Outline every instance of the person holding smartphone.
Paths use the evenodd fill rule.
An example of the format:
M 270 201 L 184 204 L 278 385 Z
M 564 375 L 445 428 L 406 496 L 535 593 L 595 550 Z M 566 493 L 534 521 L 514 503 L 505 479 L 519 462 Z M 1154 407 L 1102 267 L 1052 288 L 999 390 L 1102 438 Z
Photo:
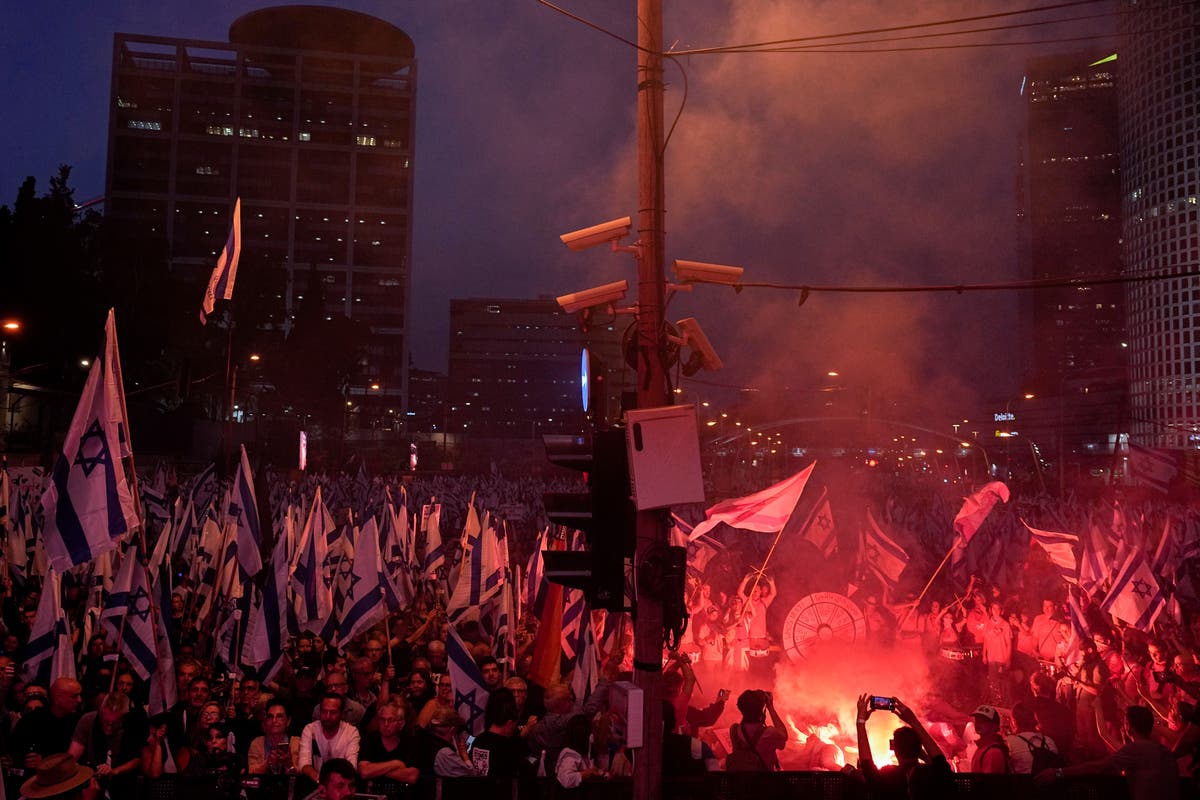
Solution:
M 897 698 L 880 698 L 866 693 L 858 698 L 856 723 L 859 753 L 859 772 L 875 798 L 931 798 L 947 796 L 946 790 L 952 788 L 953 774 L 948 762 L 935 741 L 923 726 L 913 711 Z M 866 725 L 871 714 L 879 710 L 888 710 L 906 724 L 892 733 L 891 748 L 897 759 L 897 764 L 877 767 L 873 758 Z

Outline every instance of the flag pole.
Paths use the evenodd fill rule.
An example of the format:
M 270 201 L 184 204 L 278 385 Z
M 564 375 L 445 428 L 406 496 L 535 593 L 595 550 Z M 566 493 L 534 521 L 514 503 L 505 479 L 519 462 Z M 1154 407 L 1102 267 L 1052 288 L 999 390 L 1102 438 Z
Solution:
M 384 617 L 386 647 L 389 667 L 393 665 L 393 659 L 390 628 L 390 621 L 391 611 Z
M 958 539 L 958 535 L 956 534 L 954 541 L 943 559 L 933 573 L 916 599 L 908 610 L 898 624 L 897 628 L 900 629 L 918 606 L 939 574 L 951 557 L 957 547 Z
M 772 544 L 762 564 L 755 572 L 755 578 L 753 583 L 750 588 L 746 603 L 743 607 L 742 612 L 737 624 L 740 624 L 745 618 L 750 608 L 749 600 L 754 596 L 754 592 L 765 572 L 766 567 L 775 550 L 784 530 L 786 530 L 794 515 L 800 499 L 798 495 L 797 501 L 787 519 L 778 531 Z
M 230 459 L 232 452 L 233 426 L 233 410 L 236 387 L 237 369 L 233 362 L 232 355 L 232 348 L 234 321 L 232 308 L 228 308 L 226 313 L 228 314 L 227 337 L 226 389 L 228 393 L 228 397 L 226 409 L 226 422 L 224 444 L 222 451 L 222 470 L 231 468 Z
M 119 346 L 116 336 L 115 315 L 111 308 L 109 314 L 113 317 L 113 358 L 115 363 L 108 366 L 119 378 L 121 384 L 118 388 L 121 405 L 121 414 L 125 427 L 126 440 L 129 444 L 129 483 L 137 521 L 136 534 L 138 540 L 131 553 L 127 550 L 125 556 L 137 558 L 139 544 L 143 553 L 148 551 L 145 535 L 144 510 L 141 503 L 139 482 L 129 428 L 129 419 L 123 383 L 123 371 L 119 367 Z M 127 601 L 118 632 L 117 649 L 119 654 L 124 644 L 124 634 L 126 629 L 130 607 Z M 114 692 L 117 673 L 116 663 L 114 664 L 110 681 L 109 693 Z M 154 606 L 154 598 L 150 596 L 149 600 L 152 611 Z

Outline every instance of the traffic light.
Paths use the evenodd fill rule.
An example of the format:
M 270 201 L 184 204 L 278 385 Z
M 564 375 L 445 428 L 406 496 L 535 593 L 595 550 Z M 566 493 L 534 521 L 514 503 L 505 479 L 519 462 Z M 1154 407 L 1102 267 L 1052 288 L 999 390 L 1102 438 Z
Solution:
M 542 551 L 547 580 L 585 591 L 593 609 L 621 610 L 625 608 L 625 561 L 633 555 L 636 536 L 636 517 L 631 495 L 627 455 L 624 432 L 619 429 L 596 431 L 590 436 L 548 435 L 543 437 L 548 459 L 553 463 L 586 473 L 588 492 L 546 494 L 543 501 L 551 523 L 582 531 L 587 538 L 589 551 Z

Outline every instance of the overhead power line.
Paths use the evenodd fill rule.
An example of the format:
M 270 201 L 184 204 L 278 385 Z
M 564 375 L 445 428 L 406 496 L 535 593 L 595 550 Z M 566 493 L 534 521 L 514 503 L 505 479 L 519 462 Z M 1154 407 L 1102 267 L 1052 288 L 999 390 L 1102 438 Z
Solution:
M 1101 14 L 1095 14 L 1049 20 L 980 27 L 947 31 L 939 31 L 899 36 L 870 39 L 852 39 L 848 41 L 821 42 L 784 48 L 754 49 L 745 49 L 733 47 L 721 51 L 730 53 L 743 52 L 795 52 L 814 48 L 851 46 L 959 36 L 980 33 L 991 33 L 1012 30 L 1018 30 L 1108 18 L 1130 12 L 1106 12 Z
M 1032 7 L 1024 9 L 919 23 L 915 23 L 829 34 L 819 34 L 753 43 L 674 51 L 673 55 L 693 55 L 719 53 L 735 50 L 769 47 L 838 38 L 868 35 L 968 23 L 1061 9 L 1066 8 L 1094 4 L 1106 0 L 1076 0 L 1071 2 Z
M 1010 282 L 912 285 L 904 286 L 865 285 L 861 286 L 841 285 L 786 284 L 770 282 L 743 282 L 735 289 L 758 288 L 797 291 L 801 292 L 801 305 L 812 292 L 873 294 L 902 293 L 952 293 L 961 294 L 965 292 L 1031 290 L 1057 288 L 1080 288 L 1094 286 L 1150 282 L 1191 277 L 1200 277 L 1200 268 L 1187 271 L 1174 273 L 1159 273 L 1143 275 L 1102 275 L 1086 278 L 1039 279 Z

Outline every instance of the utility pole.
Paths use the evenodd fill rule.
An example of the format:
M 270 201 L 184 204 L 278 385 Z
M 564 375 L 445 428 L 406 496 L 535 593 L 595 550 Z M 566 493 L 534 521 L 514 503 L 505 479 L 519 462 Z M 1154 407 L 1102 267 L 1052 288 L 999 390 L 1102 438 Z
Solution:
M 638 51 L 637 82 L 638 220 L 637 406 L 642 409 L 667 405 L 666 370 L 663 360 L 664 266 L 663 50 L 662 0 L 637 0 Z M 643 691 L 643 744 L 633 771 L 633 800 L 658 800 L 662 793 L 662 654 L 664 627 L 662 597 L 639 589 L 635 608 L 634 683 Z M 667 544 L 667 530 L 658 511 L 638 511 L 636 525 L 635 575 L 649 558 L 661 557 Z

